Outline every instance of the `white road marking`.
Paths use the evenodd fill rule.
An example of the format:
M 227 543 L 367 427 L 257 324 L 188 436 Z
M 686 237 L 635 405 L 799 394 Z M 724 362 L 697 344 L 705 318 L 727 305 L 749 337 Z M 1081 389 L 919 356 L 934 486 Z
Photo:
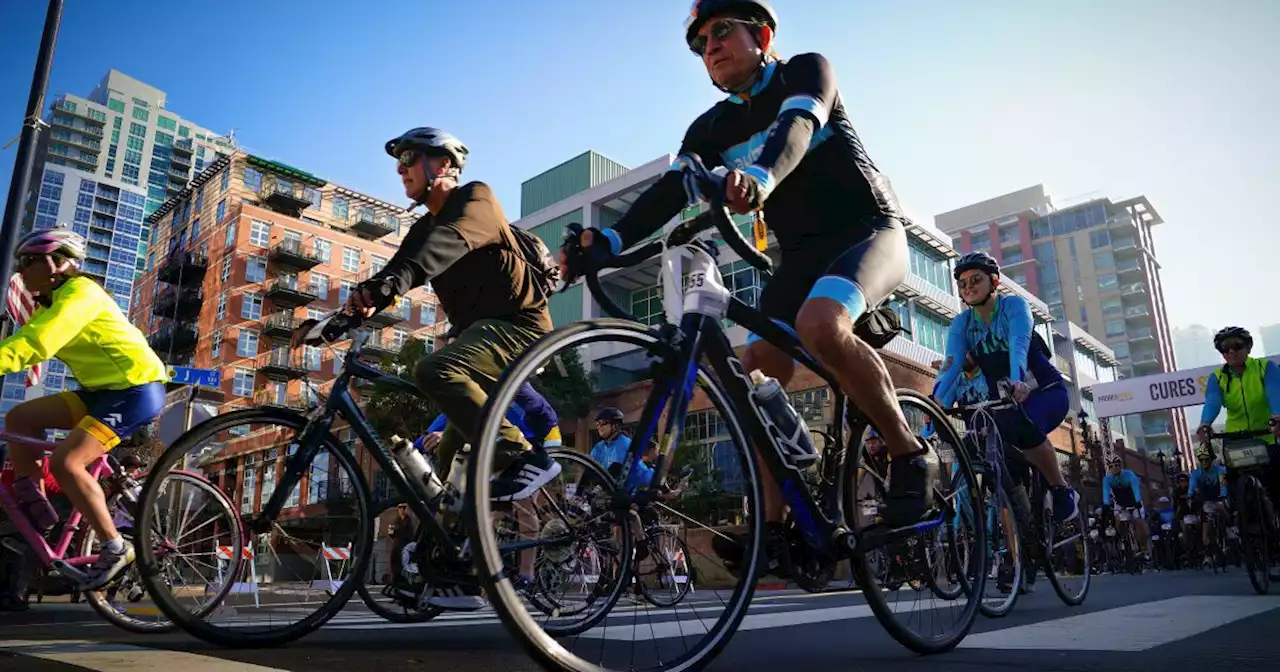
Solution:
M 187 652 L 152 649 L 128 645 L 77 640 L 57 640 L 35 641 L 9 640 L 0 642 L 0 649 L 17 654 L 77 666 L 97 672 L 117 672 L 124 669 L 133 672 L 171 672 L 179 669 L 185 672 L 285 672 L 280 668 L 268 667 L 211 657 Z

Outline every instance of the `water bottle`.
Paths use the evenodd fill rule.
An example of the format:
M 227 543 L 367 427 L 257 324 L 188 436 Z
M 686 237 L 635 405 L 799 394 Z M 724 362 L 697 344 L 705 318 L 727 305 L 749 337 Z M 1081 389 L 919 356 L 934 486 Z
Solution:
M 405 472 L 409 480 L 417 481 L 423 485 L 428 505 L 432 506 L 445 491 L 445 487 L 428 460 L 415 448 L 411 442 L 397 435 L 391 438 L 391 448 L 393 457 Z
M 783 447 L 792 463 L 799 468 L 804 468 L 815 462 L 819 457 L 808 428 L 804 421 L 790 404 L 781 385 L 776 379 L 766 376 L 759 370 L 753 370 L 750 374 L 756 400 L 767 416 L 777 428 L 784 441 Z
M 448 489 L 450 496 L 445 503 L 445 508 L 449 511 L 455 513 L 461 512 L 463 508 L 467 466 L 467 454 L 469 450 L 469 444 L 465 444 L 454 456 L 449 475 Z

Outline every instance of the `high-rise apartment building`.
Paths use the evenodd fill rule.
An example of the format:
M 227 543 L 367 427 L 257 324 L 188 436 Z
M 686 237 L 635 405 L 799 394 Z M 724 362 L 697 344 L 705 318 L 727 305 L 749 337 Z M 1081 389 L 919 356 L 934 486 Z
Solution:
M 1213 340 L 1214 330 L 1199 324 L 1194 324 L 1184 328 L 1175 328 L 1171 331 L 1177 361 L 1180 368 L 1187 369 L 1218 365 L 1222 364 L 1222 358 L 1213 346 Z M 1261 350 L 1255 343 L 1255 351 Z
M 1055 210 L 1042 184 L 935 216 L 936 227 L 952 236 L 959 251 L 985 250 L 1000 260 L 1007 276 L 1042 298 L 1057 319 L 1075 321 L 1109 346 L 1118 358 L 1122 378 L 1177 370 L 1152 228 L 1164 222 L 1144 195 L 1116 202 L 1104 197 Z M 1192 448 L 1181 409 L 1144 413 L 1125 422 L 1133 433 L 1135 449 L 1172 454 L 1175 447 L 1186 454 Z
M 558 248 L 568 223 L 607 228 L 619 220 L 640 193 L 666 172 L 674 157 L 662 156 L 632 170 L 589 151 L 528 180 L 522 186 L 521 219 L 512 224 L 532 231 L 550 245 Z M 910 332 L 890 343 L 882 354 L 897 386 L 932 391 L 935 361 L 942 360 L 949 323 L 962 309 L 952 278 L 953 260 L 957 255 L 946 237 L 916 224 L 908 226 L 910 272 L 890 302 Z M 1031 303 L 1037 329 L 1054 351 L 1054 361 L 1069 379 L 1074 409 L 1092 410 L 1089 393 L 1081 390 L 1072 380 L 1108 381 L 1114 379 L 1116 361 L 1108 348 L 1076 326 L 1073 332 L 1065 322 L 1056 323 L 1046 303 L 1010 281 L 1001 291 L 1023 295 Z M 597 388 L 593 408 L 606 405 L 620 408 L 630 423 L 637 419 L 650 390 L 648 363 L 635 350 L 602 342 L 585 347 L 584 360 Z M 600 284 L 614 302 L 647 324 L 655 325 L 680 314 L 682 288 L 662 285 L 659 259 L 635 267 L 602 273 Z M 705 398 L 698 397 L 690 411 L 682 439 L 706 449 L 707 461 L 724 475 L 726 488 L 733 488 L 737 464 L 716 446 L 727 440 L 726 429 Z M 824 380 L 801 368 L 787 387 L 792 403 L 814 429 L 833 421 L 832 395 Z M 726 285 L 743 302 L 755 306 L 764 283 L 759 273 L 722 244 L 718 261 Z M 601 309 L 580 283 L 551 298 L 551 313 L 556 326 L 603 315 Z M 560 418 L 566 442 L 589 447 L 589 424 Z M 1064 456 L 1080 446 L 1068 422 L 1051 437 Z M 731 326 L 726 332 L 734 347 L 744 347 L 748 332 L 741 326 Z M 700 212 L 700 208 L 690 208 L 666 225 L 670 227 Z M 746 236 L 750 237 L 752 223 L 749 217 L 735 218 Z M 777 262 L 780 254 L 771 234 L 769 252 Z
M 101 283 L 126 313 L 130 310 L 135 279 L 143 272 L 151 231 L 146 217 L 169 198 L 186 188 L 191 177 L 234 148 L 234 141 L 196 125 L 165 108 L 166 93 L 112 69 L 86 98 L 66 93 L 51 104 L 37 150 L 36 166 L 27 200 L 22 231 L 66 225 L 86 237 L 88 258 L 81 271 Z M 8 375 L 3 381 L 0 417 L 25 398 L 55 393 L 74 383 L 62 363 L 52 359 L 40 384 L 28 389 L 23 374 Z
M 284 164 L 237 151 L 212 163 L 185 188 L 162 204 L 150 217 L 154 238 L 143 275 L 136 287 L 131 320 L 149 335 L 150 343 L 166 362 L 222 371 L 222 388 L 208 401 L 220 412 L 257 403 L 308 409 L 332 383 L 346 344 L 340 344 L 336 353 L 316 347 L 289 348 L 292 331 L 303 320 L 341 307 L 356 284 L 382 269 L 393 255 L 413 219 L 404 209 Z M 232 437 L 200 465 L 247 512 L 256 510 L 275 487 L 283 454 L 278 446 Z M 435 333 L 447 329 L 429 287 L 417 289 L 367 322 L 374 332 L 363 348 L 370 357 L 395 355 L 412 335 L 432 344 Z M 315 515 L 324 507 L 324 489 L 306 481 L 285 514 L 288 519 Z M 380 475 L 369 473 L 371 483 L 385 494 L 386 482 Z
M 1254 355 L 1256 356 L 1280 354 L 1280 324 L 1272 324 L 1260 327 L 1258 335 L 1255 339 Z

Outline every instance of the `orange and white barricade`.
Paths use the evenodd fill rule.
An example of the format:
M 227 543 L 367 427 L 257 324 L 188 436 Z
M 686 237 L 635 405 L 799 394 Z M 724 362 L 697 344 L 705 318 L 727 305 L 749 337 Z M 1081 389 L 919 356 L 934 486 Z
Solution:
M 313 581 L 313 587 L 317 583 L 331 593 L 337 592 L 344 580 L 334 578 L 335 574 L 332 568 L 333 563 L 338 563 L 337 576 L 343 576 L 346 563 L 351 559 L 351 543 L 344 547 L 330 547 L 322 543 L 317 555 L 317 561 L 323 564 L 325 578 L 319 581 Z
M 255 554 L 254 549 L 250 546 L 240 547 L 241 559 L 248 561 L 250 582 L 234 582 L 228 594 L 253 594 L 255 606 L 260 608 L 258 580 L 256 574 L 256 567 L 254 562 Z M 225 575 L 226 567 L 229 567 L 233 558 L 234 546 L 218 546 L 216 551 L 218 575 L 218 585 L 219 589 L 224 585 L 227 579 Z
M 693 582 L 690 576 L 689 564 L 685 555 L 683 548 L 677 545 L 674 549 L 664 548 L 662 552 L 667 562 L 667 568 L 660 580 L 663 585 L 678 584 L 689 584 L 689 592 L 694 592 Z

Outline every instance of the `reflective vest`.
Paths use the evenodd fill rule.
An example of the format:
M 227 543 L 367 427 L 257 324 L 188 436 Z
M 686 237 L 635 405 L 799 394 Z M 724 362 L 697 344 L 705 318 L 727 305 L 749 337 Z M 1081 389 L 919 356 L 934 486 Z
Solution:
M 1225 366 L 1214 372 L 1222 394 L 1222 402 L 1227 411 L 1226 432 L 1268 429 L 1268 422 L 1272 415 L 1267 398 L 1264 382 L 1267 360 L 1255 358 L 1246 358 L 1244 372 L 1238 376 Z M 1276 439 L 1272 436 L 1260 437 L 1268 443 L 1274 443 Z

